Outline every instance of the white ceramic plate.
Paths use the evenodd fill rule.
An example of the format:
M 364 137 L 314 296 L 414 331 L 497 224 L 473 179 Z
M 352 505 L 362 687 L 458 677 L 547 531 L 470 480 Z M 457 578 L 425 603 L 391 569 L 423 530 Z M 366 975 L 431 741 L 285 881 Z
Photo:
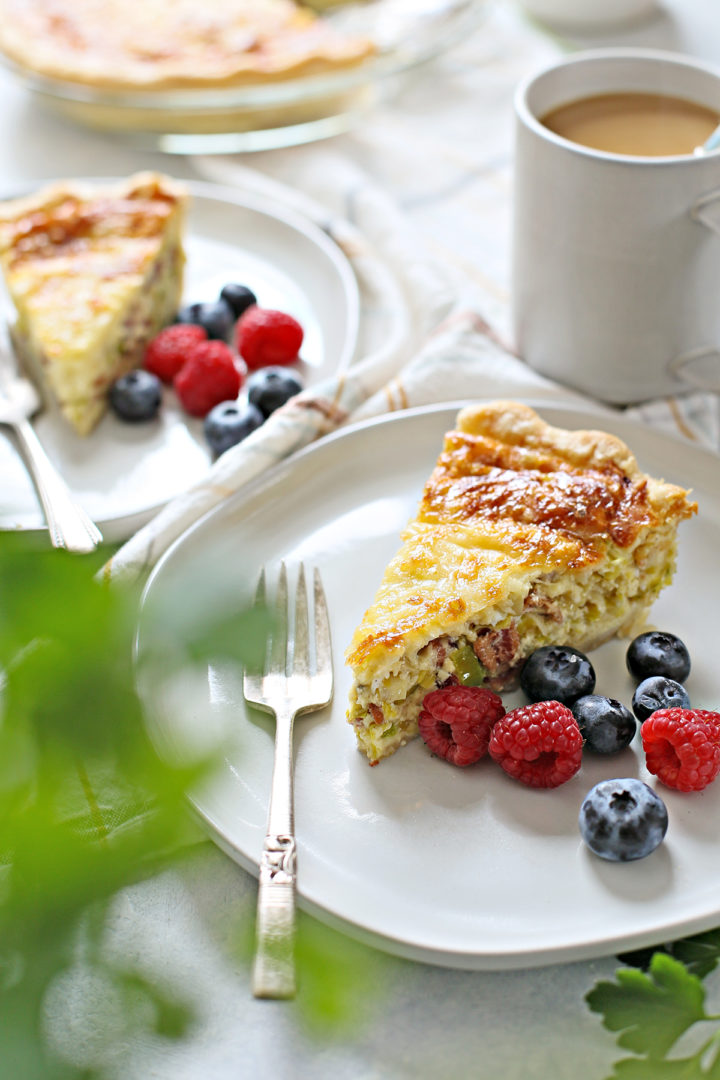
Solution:
M 671 819 L 665 842 L 650 856 L 633 864 L 610 864 L 591 855 L 580 839 L 576 820 L 583 796 L 600 778 L 635 775 L 650 781 L 634 745 L 615 757 L 587 759 L 578 775 L 558 790 L 531 790 L 510 779 L 488 759 L 462 771 L 432 757 L 419 739 L 373 769 L 355 748 L 354 736 L 344 717 L 350 680 L 342 655 L 414 508 L 457 409 L 442 406 L 400 414 L 340 433 L 297 455 L 193 528 L 167 553 L 147 586 L 138 633 L 139 684 L 159 746 L 174 753 L 186 738 L 203 741 L 211 731 L 230 738 L 220 776 L 192 799 L 218 845 L 254 872 L 263 841 L 272 762 L 272 721 L 243 706 L 240 671 L 222 662 L 201 671 L 199 686 L 164 685 L 149 659 L 155 648 L 181 648 L 184 610 L 188 627 L 226 603 L 239 605 L 250 595 L 259 566 L 303 560 L 320 568 L 331 613 L 336 677 L 335 703 L 324 712 L 299 720 L 296 730 L 296 820 L 301 902 L 316 914 L 393 953 L 445 965 L 477 969 L 500 969 L 593 957 L 670 939 L 715 925 L 720 919 L 720 862 L 716 857 L 720 783 L 690 796 L 659 787 Z M 720 706 L 716 621 L 720 603 L 717 552 L 720 547 L 720 498 L 716 457 L 623 420 L 541 403 L 537 410 L 551 423 L 572 428 L 602 426 L 626 439 L 650 472 L 693 487 L 700 515 L 683 525 L 677 578 L 655 605 L 655 624 L 682 636 L 694 657 L 688 687 L 696 706 Z M 629 702 L 633 687 L 624 665 L 625 643 L 617 641 L 594 652 L 599 690 Z M 507 695 L 506 707 L 520 702 L 519 695 Z
M 215 299 L 224 283 L 235 280 L 252 286 L 262 306 L 285 310 L 297 317 L 306 331 L 298 370 L 307 386 L 350 364 L 357 341 L 359 303 L 357 285 L 352 268 L 336 244 L 311 222 L 271 201 L 208 184 L 187 183 L 191 196 L 186 245 L 187 256 L 185 300 Z M 78 437 L 62 419 L 48 412 L 35 420 L 37 434 L 78 500 L 97 523 L 108 541 L 125 539 L 154 514 L 165 502 L 205 474 L 211 459 L 202 434 L 202 422 L 186 416 L 171 389 L 166 389 L 159 419 L 147 424 L 129 425 L 108 414 L 89 438 Z M 7 432 L 0 429 L 0 529 L 44 529 L 42 513 L 22 462 Z M 0 292 L 0 318 L 13 319 L 8 296 Z

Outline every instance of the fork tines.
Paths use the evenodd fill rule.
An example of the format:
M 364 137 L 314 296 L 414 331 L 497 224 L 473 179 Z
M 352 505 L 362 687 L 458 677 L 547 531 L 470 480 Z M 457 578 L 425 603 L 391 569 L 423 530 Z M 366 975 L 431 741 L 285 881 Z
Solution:
M 273 612 L 272 630 L 267 643 L 263 674 L 246 672 L 244 684 L 245 699 L 263 708 L 271 708 L 270 699 L 282 694 L 295 700 L 299 712 L 319 708 L 330 700 L 332 693 L 332 661 L 329 619 L 325 595 L 318 569 L 313 569 L 312 600 L 312 626 L 315 634 L 310 633 L 311 617 L 304 564 L 299 562 L 295 593 L 293 629 L 290 633 L 291 617 L 286 563 L 280 562 L 273 605 L 268 602 L 265 567 L 260 573 L 255 595 L 255 606 Z

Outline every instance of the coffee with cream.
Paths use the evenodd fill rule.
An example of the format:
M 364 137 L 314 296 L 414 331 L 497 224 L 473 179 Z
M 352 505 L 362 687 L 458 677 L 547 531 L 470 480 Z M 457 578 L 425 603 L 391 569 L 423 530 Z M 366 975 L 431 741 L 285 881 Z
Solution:
M 598 150 L 615 154 L 648 157 L 661 157 L 690 154 L 705 142 L 720 122 L 720 111 L 682 98 L 652 93 L 618 92 L 601 94 L 572 101 L 555 108 L 541 118 L 543 125 L 556 134 L 572 142 Z

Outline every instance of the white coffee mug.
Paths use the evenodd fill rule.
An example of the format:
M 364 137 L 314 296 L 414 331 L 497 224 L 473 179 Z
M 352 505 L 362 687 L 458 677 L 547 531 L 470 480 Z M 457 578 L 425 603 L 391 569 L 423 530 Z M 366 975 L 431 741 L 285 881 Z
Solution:
M 720 112 L 720 71 L 693 59 L 661 51 L 617 48 L 578 53 L 529 78 L 517 89 L 512 284 L 515 336 L 519 353 L 535 370 L 610 404 L 627 404 L 698 387 L 720 390 L 720 149 L 704 155 L 637 157 L 607 153 L 568 141 L 545 128 L 540 119 L 559 105 L 604 93 L 645 92 L 681 97 Z

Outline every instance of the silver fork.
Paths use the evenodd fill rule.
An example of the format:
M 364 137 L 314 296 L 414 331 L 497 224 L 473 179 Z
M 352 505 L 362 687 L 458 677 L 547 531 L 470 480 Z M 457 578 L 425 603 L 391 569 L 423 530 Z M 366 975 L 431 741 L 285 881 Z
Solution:
M 39 411 L 41 404 L 37 391 L 30 381 L 7 369 L 5 358 L 0 350 L 0 424 L 10 427 L 13 431 L 43 508 L 52 546 L 79 553 L 91 552 L 102 540 L 102 534 L 86 513 L 74 500 L 67 485 L 49 459 L 30 422 L 30 418 Z
M 294 834 L 292 746 L 294 720 L 297 715 L 318 710 L 328 704 L 332 698 L 333 678 L 329 621 L 325 596 L 318 570 L 314 570 L 313 590 L 315 663 L 311 663 L 308 605 L 304 566 L 300 563 L 295 598 L 294 634 L 289 635 L 287 572 L 285 564 L 281 562 L 275 602 L 275 627 L 267 649 L 263 674 L 245 671 L 243 689 L 245 701 L 276 716 L 275 750 L 267 828 L 260 865 L 257 913 L 257 938 L 252 985 L 253 996 L 263 998 L 291 998 L 296 992 L 294 949 L 296 871 L 296 846 Z M 256 606 L 266 607 L 265 569 L 260 574 L 255 599 Z

